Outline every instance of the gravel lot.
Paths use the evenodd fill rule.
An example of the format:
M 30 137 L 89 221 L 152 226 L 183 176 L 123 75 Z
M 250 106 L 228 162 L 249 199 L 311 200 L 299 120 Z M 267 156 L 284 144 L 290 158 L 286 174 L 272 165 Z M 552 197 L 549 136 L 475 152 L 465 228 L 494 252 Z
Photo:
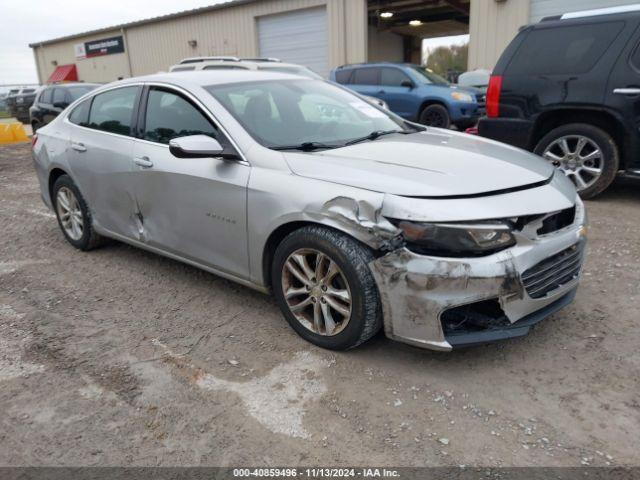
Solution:
M 587 207 L 592 223 L 589 254 L 584 278 L 575 304 L 542 323 L 527 338 L 445 354 L 420 350 L 377 337 L 359 349 L 345 353 L 333 353 L 313 347 L 294 335 L 269 297 L 176 262 L 116 242 L 91 253 L 78 252 L 65 242 L 54 217 L 41 202 L 28 145 L 0 146 L 0 465 L 214 465 L 219 466 L 320 465 L 439 466 L 446 465 L 521 466 L 640 465 L 638 438 L 640 430 L 640 318 L 637 307 L 640 296 L 640 186 L 618 185 Z

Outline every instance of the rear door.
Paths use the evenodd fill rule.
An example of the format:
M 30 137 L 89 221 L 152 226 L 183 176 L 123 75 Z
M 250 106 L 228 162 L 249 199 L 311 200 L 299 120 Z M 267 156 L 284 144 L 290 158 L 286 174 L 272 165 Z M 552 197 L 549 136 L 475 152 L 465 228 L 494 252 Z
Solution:
M 135 188 L 138 208 L 138 239 L 152 246 L 202 264 L 248 278 L 248 262 L 246 224 L 246 199 L 250 168 L 246 162 L 225 160 L 218 158 L 177 158 L 170 153 L 168 144 L 171 139 L 190 135 L 203 134 L 216 138 L 224 147 L 229 141 L 197 101 L 185 92 L 164 86 L 149 86 L 140 116 L 140 133 L 134 147 Z
M 130 238 L 135 238 L 136 234 L 135 224 L 136 202 L 133 194 L 132 175 L 132 159 L 134 139 L 132 135 L 141 90 L 141 86 L 123 86 L 100 93 L 75 107 L 67 120 L 76 125 L 71 134 L 71 153 L 69 161 L 73 176 L 83 196 L 87 201 L 95 221 L 103 228 L 111 232 Z
M 640 29 L 636 29 L 632 38 L 624 48 L 611 72 L 605 95 L 605 105 L 619 115 L 626 125 L 628 134 L 625 136 L 627 144 L 625 150 L 628 152 L 640 152 Z M 637 154 L 631 153 L 627 159 L 629 163 L 626 168 L 636 170 L 640 168 L 640 159 Z
M 51 112 L 52 108 L 53 96 L 53 88 L 48 87 L 40 95 L 36 105 L 37 109 L 37 114 L 39 117 L 37 120 L 41 121 L 43 125 L 50 123 L 54 117 Z
M 418 101 L 413 94 L 413 87 L 407 85 L 413 85 L 413 82 L 401 69 L 393 67 L 382 67 L 380 75 L 380 87 L 379 94 L 376 96 L 386 101 L 389 106 L 391 111 L 405 118 L 413 117 L 418 109 Z
M 378 98 L 381 98 L 380 91 L 380 68 L 376 67 L 359 67 L 352 70 L 354 70 L 351 77 L 350 82 L 347 87 L 352 89 L 361 94 L 371 96 Z

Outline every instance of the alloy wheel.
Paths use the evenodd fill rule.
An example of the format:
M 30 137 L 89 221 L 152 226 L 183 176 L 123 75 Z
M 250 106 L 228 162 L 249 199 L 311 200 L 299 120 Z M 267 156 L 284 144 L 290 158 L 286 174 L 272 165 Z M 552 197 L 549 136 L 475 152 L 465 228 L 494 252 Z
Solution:
M 345 276 L 334 260 L 325 254 L 313 249 L 300 249 L 293 252 L 287 259 L 283 266 L 282 277 L 282 290 L 289 309 L 296 319 L 307 329 L 319 335 L 328 336 L 337 335 L 345 329 L 351 317 L 352 303 L 351 292 Z
M 62 187 L 57 191 L 56 202 L 56 208 L 62 227 L 70 239 L 77 241 L 81 239 L 84 232 L 84 224 L 82 211 L 78 200 L 72 190 L 67 187 Z
M 574 183 L 578 191 L 584 190 L 595 184 L 602 174 L 603 170 L 603 157 L 602 150 L 594 141 L 587 137 L 580 135 L 567 135 L 557 139 L 547 146 L 542 156 L 557 168 L 565 173 Z

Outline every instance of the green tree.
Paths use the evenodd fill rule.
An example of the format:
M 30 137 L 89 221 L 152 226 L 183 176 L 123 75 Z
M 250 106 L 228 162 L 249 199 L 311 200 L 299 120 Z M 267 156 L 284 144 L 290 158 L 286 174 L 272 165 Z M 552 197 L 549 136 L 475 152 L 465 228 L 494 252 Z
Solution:
M 426 58 L 426 66 L 441 76 L 446 76 L 449 71 L 463 72 L 467 70 L 468 50 L 468 43 L 460 45 L 441 46 L 427 50 Z

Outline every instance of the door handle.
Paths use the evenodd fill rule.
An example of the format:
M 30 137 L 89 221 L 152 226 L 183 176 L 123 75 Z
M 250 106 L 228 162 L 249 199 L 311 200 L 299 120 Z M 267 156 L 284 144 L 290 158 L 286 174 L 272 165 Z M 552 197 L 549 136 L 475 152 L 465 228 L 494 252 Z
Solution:
M 73 149 L 76 151 L 81 152 L 86 152 L 87 150 L 87 148 L 81 143 L 72 142 L 71 147 Z
M 640 95 L 640 88 L 634 87 L 629 87 L 625 88 L 617 88 L 613 90 L 614 95 L 615 94 L 626 95 Z
M 153 167 L 153 163 L 149 158 L 145 156 L 146 157 L 138 157 L 134 158 L 134 162 L 135 164 L 144 168 L 149 168 Z

